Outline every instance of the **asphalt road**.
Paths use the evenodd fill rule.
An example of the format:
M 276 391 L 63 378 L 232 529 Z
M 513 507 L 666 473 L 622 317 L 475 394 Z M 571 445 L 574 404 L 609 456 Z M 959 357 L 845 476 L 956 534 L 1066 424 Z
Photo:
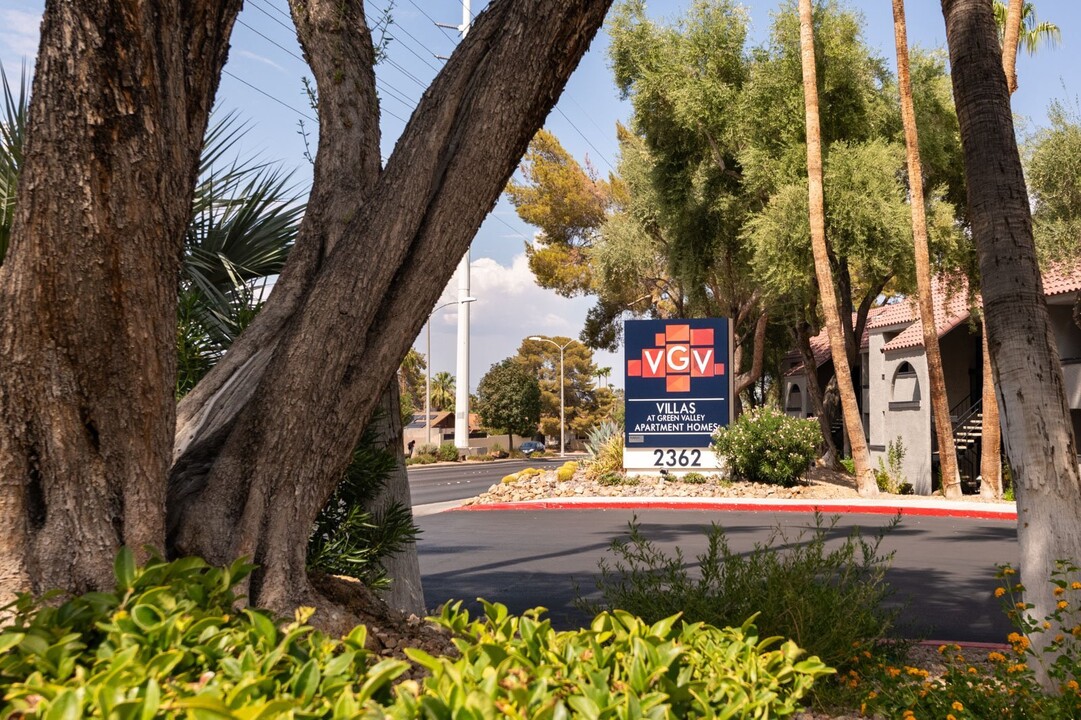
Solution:
M 506 475 L 528 467 L 555 466 L 562 463 L 559 459 L 550 457 L 525 460 L 482 462 L 411 466 L 408 471 L 412 503 L 414 507 L 443 503 L 473 497 L 484 492 L 493 484 L 497 483 Z
M 577 584 L 585 595 L 597 597 L 593 577 L 612 540 L 625 534 L 633 510 L 546 510 L 538 511 L 454 511 L 418 517 L 422 533 L 418 547 L 427 606 L 434 608 L 450 598 L 471 601 L 479 597 L 504 603 L 515 613 L 539 605 L 547 607 L 556 628 L 577 627 L 588 621 L 586 615 L 574 607 Z M 965 641 L 1001 642 L 1010 629 L 993 594 L 995 563 L 1018 562 L 1015 522 L 907 516 L 888 536 L 881 549 L 896 552 L 888 577 L 896 592 L 893 602 L 901 604 L 900 634 L 913 638 Z M 812 522 L 808 514 L 794 513 L 639 510 L 638 517 L 644 535 L 669 551 L 678 544 L 690 560 L 704 549 L 704 532 L 713 521 L 724 526 L 732 549 L 744 552 L 767 538 L 777 525 L 798 530 Z M 847 515 L 840 520 L 834 533 L 840 538 L 855 524 L 871 531 L 887 524 L 890 518 L 879 515 Z M 421 482 L 435 486 L 423 492 L 437 493 L 450 477 L 428 471 Z M 500 474 L 510 471 L 505 463 Z

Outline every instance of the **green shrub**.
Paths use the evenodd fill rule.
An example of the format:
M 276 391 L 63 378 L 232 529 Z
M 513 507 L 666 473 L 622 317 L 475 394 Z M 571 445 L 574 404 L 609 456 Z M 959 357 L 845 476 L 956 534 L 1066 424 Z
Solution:
M 415 455 L 419 456 L 422 455 L 437 456 L 439 452 L 439 446 L 433 443 L 424 443 L 416 447 Z
M 608 472 L 596 477 L 595 480 L 599 485 L 607 487 L 618 486 L 637 486 L 640 482 L 638 478 L 634 476 L 630 476 L 626 475 L 621 472 Z
M 448 462 L 457 462 L 460 457 L 459 451 L 454 442 L 448 441 L 441 444 L 438 449 L 437 456 L 439 461 Z
M 751 620 L 736 628 L 719 629 L 698 623 L 687 624 L 674 615 L 650 625 L 621 610 L 597 615 L 589 629 L 558 632 L 535 609 L 515 618 L 502 605 L 484 603 L 484 617 L 473 620 L 456 605 L 444 609 L 440 622 L 456 634 L 460 658 L 436 658 L 417 650 L 406 650 L 406 655 L 430 671 L 416 697 L 400 692 L 391 714 L 396 718 L 563 718 L 576 717 L 618 720 L 625 718 L 746 718 L 787 717 L 795 713 L 816 679 L 833 672 L 815 657 L 799 660 L 803 651 L 790 641 L 776 645 L 780 638 L 761 639 Z
M 849 475 L 855 475 L 855 463 L 853 457 L 844 457 L 839 460 L 841 465 Z
M 695 472 L 684 473 L 681 477 L 677 479 L 681 482 L 692 484 L 705 484 L 709 479 L 701 473 Z
M 579 467 L 578 463 L 573 461 L 567 461 L 556 472 L 556 478 L 558 482 L 568 482 L 573 479 Z
M 228 568 L 211 568 L 195 557 L 167 563 L 157 557 L 137 568 L 131 553 L 123 549 L 116 561 L 116 591 L 88 593 L 58 605 L 48 598 L 37 601 L 26 594 L 5 609 L 13 618 L 0 634 L 0 718 L 163 717 L 266 719 L 281 717 L 416 720 L 423 718 L 553 718 L 577 716 L 611 719 L 638 717 L 785 717 L 794 714 L 817 678 L 834 672 L 814 657 L 806 658 L 794 642 L 760 638 L 752 621 L 723 630 L 670 617 L 650 625 L 622 611 L 596 616 L 589 629 L 556 633 L 537 609 L 515 618 L 501 605 L 484 604 L 484 618 L 473 620 L 456 605 L 446 606 L 437 621 L 457 635 L 458 658 L 435 657 L 411 648 L 405 654 L 431 674 L 420 684 L 410 680 L 391 686 L 410 666 L 401 660 L 380 659 L 365 650 L 366 630 L 361 625 L 337 641 L 305 624 L 313 610 L 301 607 L 289 624 L 253 608 L 237 611 L 234 588 L 253 568 L 239 561 Z
M 821 439 L 820 430 L 817 421 L 792 418 L 770 407 L 761 407 L 744 412 L 733 424 L 718 429 L 713 435 L 713 446 L 719 456 L 725 458 L 728 470 L 737 479 L 787 486 L 793 485 L 814 459 Z
M 239 561 L 228 568 L 211 568 L 195 557 L 167 563 L 156 557 L 139 569 L 126 548 L 116 558 L 116 591 L 88 593 L 58 605 L 24 595 L 9 609 L 15 615 L 0 635 L 0 717 L 76 718 L 85 716 L 120 718 L 184 717 L 201 718 L 341 717 L 359 715 L 364 708 L 393 702 L 391 682 L 409 668 L 402 660 L 379 660 L 365 650 L 366 630 L 361 625 L 339 641 L 327 637 L 305 624 L 312 609 L 298 609 L 294 622 L 285 624 L 257 609 L 235 610 L 240 600 L 233 589 L 253 568 Z
M 406 465 L 418 465 L 431 464 L 439 461 L 435 455 L 428 454 L 419 454 L 405 460 Z
M 912 485 L 907 482 L 902 471 L 902 463 L 906 453 L 902 439 L 899 435 L 895 440 L 889 442 L 887 448 L 886 463 L 880 456 L 878 460 L 878 468 L 874 472 L 877 486 L 880 491 L 895 494 L 912 494 Z M 903 491 L 907 488 L 908 492 Z
M 603 600 L 599 603 L 578 598 L 578 606 L 592 613 L 604 608 L 622 608 L 651 623 L 680 611 L 689 622 L 699 621 L 718 626 L 738 625 L 757 612 L 756 624 L 763 635 L 788 637 L 833 667 L 844 667 L 851 660 L 853 644 L 869 644 L 886 636 L 898 611 L 883 606 L 891 591 L 884 578 L 893 554 L 880 555 L 878 550 L 885 533 L 897 524 L 899 517 L 872 539 L 865 539 L 856 527 L 839 546 L 835 540 L 828 551 L 825 545 L 838 519 L 827 522 L 816 512 L 814 530 L 791 537 L 778 527 L 768 541 L 749 552 L 732 551 L 723 528 L 714 524 L 707 535 L 707 550 L 697 558 L 698 575 L 692 576 L 679 547 L 669 556 L 641 534 L 636 518 L 629 525 L 629 536 L 613 542 L 609 552 L 612 559 L 601 559 L 596 583 Z

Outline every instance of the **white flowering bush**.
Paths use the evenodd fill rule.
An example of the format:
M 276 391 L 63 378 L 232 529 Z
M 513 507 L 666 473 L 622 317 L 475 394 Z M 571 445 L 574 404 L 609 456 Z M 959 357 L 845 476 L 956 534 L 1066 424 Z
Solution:
M 792 418 L 773 408 L 763 407 L 744 412 L 733 424 L 718 429 L 713 436 L 713 446 L 718 455 L 726 460 L 726 465 L 735 479 L 787 486 L 793 485 L 814 459 L 821 440 L 821 435 L 817 421 Z

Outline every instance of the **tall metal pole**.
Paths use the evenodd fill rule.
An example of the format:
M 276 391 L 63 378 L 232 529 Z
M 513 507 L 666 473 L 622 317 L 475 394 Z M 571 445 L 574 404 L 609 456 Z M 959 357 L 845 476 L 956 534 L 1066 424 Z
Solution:
M 564 370 L 564 351 L 566 346 L 561 346 L 560 349 L 560 439 L 560 458 L 565 457 L 565 393 Z
M 426 445 L 431 446 L 431 410 L 430 406 L 431 386 L 431 350 L 430 331 L 431 313 L 426 322 L 426 332 L 427 336 L 426 345 L 426 384 L 425 407 Z
M 551 339 L 539 336 L 529 336 L 528 340 L 547 342 L 556 346 L 560 352 L 560 457 L 565 457 L 565 396 L 564 361 L 564 351 L 574 340 L 569 340 L 566 344 L 562 345 Z
M 469 422 L 470 400 L 469 387 L 470 367 L 470 310 L 467 304 L 459 308 L 456 376 L 455 429 L 454 436 L 455 445 L 461 454 L 467 454 L 469 445 Z M 468 248 L 458 267 L 458 298 L 459 304 L 470 295 L 470 252 Z M 463 12 L 463 21 L 460 27 L 463 39 L 467 35 L 471 21 L 470 0 L 462 0 Z

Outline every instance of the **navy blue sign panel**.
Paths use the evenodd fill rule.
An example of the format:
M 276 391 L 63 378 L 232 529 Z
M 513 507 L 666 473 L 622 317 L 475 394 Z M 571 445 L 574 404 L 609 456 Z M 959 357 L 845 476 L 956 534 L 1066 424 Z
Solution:
M 625 409 L 625 447 L 629 450 L 636 448 L 707 448 L 714 430 L 730 422 L 730 335 L 729 320 L 725 318 L 673 320 L 629 320 L 624 323 L 626 400 Z

